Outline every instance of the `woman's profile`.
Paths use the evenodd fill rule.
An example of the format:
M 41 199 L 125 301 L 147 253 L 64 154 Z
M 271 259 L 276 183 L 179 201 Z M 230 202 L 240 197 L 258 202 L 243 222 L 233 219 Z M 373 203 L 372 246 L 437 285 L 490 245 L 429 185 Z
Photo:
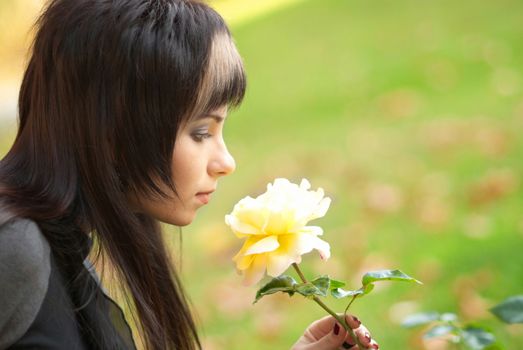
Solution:
M 14 144 L 0 162 L 0 349 L 135 349 L 136 345 L 121 308 L 106 295 L 87 256 L 107 257 L 127 298 L 146 349 L 201 349 L 197 329 L 175 266 L 163 241 L 159 222 L 180 226 L 190 225 L 199 208 L 208 203 L 220 177 L 231 174 L 235 168 L 235 163 L 224 142 L 222 131 L 229 109 L 241 105 L 246 89 L 246 76 L 242 61 L 227 26 L 219 14 L 203 2 L 184 0 L 50 0 L 36 24 L 36 33 L 19 94 L 19 125 Z M 344 330 L 330 317 L 312 323 L 293 349 L 322 349 L 353 348 Z M 355 317 L 347 320 L 368 348 L 378 348 L 367 331 Z

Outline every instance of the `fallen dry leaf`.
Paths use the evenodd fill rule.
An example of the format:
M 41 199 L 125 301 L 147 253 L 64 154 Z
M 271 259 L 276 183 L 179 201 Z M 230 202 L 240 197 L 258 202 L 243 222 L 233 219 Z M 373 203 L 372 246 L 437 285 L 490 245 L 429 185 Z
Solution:
M 207 295 L 207 299 L 211 301 L 211 305 L 215 307 L 219 312 L 230 318 L 237 319 L 241 318 L 246 312 L 252 308 L 252 303 L 254 299 L 254 295 L 252 289 L 239 286 L 238 279 L 223 279 L 212 288 Z
M 480 206 L 499 200 L 512 193 L 518 188 L 518 179 L 514 171 L 509 168 L 504 168 L 502 169 L 492 169 L 488 171 L 475 183 L 471 187 L 469 191 L 469 203 L 473 206 Z
M 483 239 L 489 236 L 492 232 L 492 225 L 491 220 L 488 216 L 484 215 L 476 214 L 470 214 L 464 218 L 463 223 L 463 233 L 467 236 L 471 238 L 478 239 Z
M 380 184 L 371 184 L 367 187 L 365 195 L 365 207 L 375 213 L 387 214 L 388 213 L 396 213 L 402 208 L 404 200 L 403 199 L 403 195 L 399 187 L 389 184 L 378 183 Z
M 396 119 L 410 117 L 418 113 L 423 103 L 423 100 L 419 92 L 411 89 L 407 89 L 399 89 L 388 92 L 378 97 L 377 104 L 379 109 L 383 115 Z

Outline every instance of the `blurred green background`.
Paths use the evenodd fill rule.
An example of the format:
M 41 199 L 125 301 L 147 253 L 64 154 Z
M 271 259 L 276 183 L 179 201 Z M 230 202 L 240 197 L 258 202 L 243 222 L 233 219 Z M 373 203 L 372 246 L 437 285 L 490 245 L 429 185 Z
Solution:
M 351 309 L 368 327 L 383 349 L 446 349 L 444 341 L 421 342 L 420 332 L 401 329 L 399 323 L 405 315 L 418 311 L 453 311 L 464 319 L 490 326 L 507 349 L 523 349 L 523 326 L 504 326 L 488 313 L 488 309 L 509 296 L 523 293 L 523 190 L 520 178 L 523 172 L 523 2 L 516 0 L 484 1 L 413 1 L 317 0 L 280 2 L 244 1 L 211 1 L 229 20 L 248 73 L 249 87 L 244 104 L 230 115 L 225 131 L 227 143 L 238 164 L 235 174 L 223 179 L 210 205 L 204 208 L 193 225 L 182 229 L 168 228 L 166 237 L 176 246 L 174 254 L 179 256 L 178 235 L 183 234 L 182 275 L 195 308 L 205 349 L 289 349 L 311 322 L 325 314 L 317 305 L 300 297 L 272 295 L 252 306 L 256 287 L 243 287 L 230 259 L 242 245 L 225 226 L 223 218 L 241 197 L 263 193 L 267 183 L 280 176 L 296 181 L 306 176 L 314 188 L 322 186 L 333 201 L 327 216 L 314 222 L 325 229 L 324 239 L 332 245 L 332 258 L 323 263 L 315 252 L 305 256 L 302 266 L 309 277 L 327 273 L 357 289 L 362 274 L 370 269 L 399 268 L 424 282 L 423 286 L 383 283 L 372 295 L 356 302 Z M 0 156 L 6 153 L 15 133 L 16 94 L 28 41 L 25 35 L 41 1 L 0 1 L 1 45 Z M 346 304 L 330 299 L 326 303 L 341 312 Z

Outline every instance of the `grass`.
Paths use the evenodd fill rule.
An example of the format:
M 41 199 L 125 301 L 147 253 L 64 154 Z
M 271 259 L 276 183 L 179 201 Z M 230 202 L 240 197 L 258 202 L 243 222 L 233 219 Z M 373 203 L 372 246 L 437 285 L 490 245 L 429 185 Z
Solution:
M 364 1 L 309 0 L 236 24 L 232 30 L 249 73 L 249 90 L 242 108 L 231 113 L 225 131 L 230 149 L 239 165 L 235 174 L 223 179 L 211 205 L 203 209 L 195 223 L 183 229 L 183 276 L 200 322 L 205 349 L 287 349 L 295 342 L 309 323 L 325 314 L 319 307 L 301 297 L 269 296 L 252 306 L 256 288 L 243 288 L 230 260 L 240 245 L 224 225 L 223 217 L 242 196 L 263 193 L 265 185 L 276 177 L 308 178 L 314 187 L 323 187 L 334 200 L 326 217 L 314 223 L 325 228 L 324 239 L 332 244 L 332 258 L 323 264 L 314 253 L 304 256 L 303 269 L 310 276 L 327 273 L 356 287 L 363 272 L 377 268 L 399 268 L 424 282 L 422 286 L 383 283 L 373 294 L 355 303 L 352 309 L 385 349 L 433 349 L 435 344 L 423 344 L 417 333 L 399 328 L 398 321 L 406 313 L 429 310 L 457 312 L 466 321 L 479 321 L 492 327 L 509 350 L 523 347 L 523 327 L 505 327 L 488 314 L 487 309 L 509 296 L 522 293 L 523 265 L 521 250 L 523 237 L 522 140 L 523 114 L 523 46 L 522 37 L 523 3 L 513 0 L 495 2 L 449 1 L 420 2 L 411 0 L 371 2 Z M 342 312 L 345 303 L 328 300 L 328 304 Z M 12 131 L 4 139 L 2 150 L 7 150 Z M 168 228 L 169 237 L 179 231 Z
M 304 259 L 304 269 L 311 274 L 328 273 L 356 284 L 364 270 L 397 266 L 425 282 L 424 286 L 388 285 L 352 307 L 386 349 L 424 348 L 415 332 L 402 330 L 397 323 L 402 313 L 425 310 L 458 312 L 465 321 L 478 320 L 492 326 L 509 349 L 523 345 L 522 328 L 506 328 L 490 318 L 486 309 L 510 295 L 521 293 L 523 266 L 519 253 L 523 236 L 521 209 L 522 140 L 518 131 L 523 126 L 521 61 L 522 53 L 519 3 L 510 0 L 495 4 L 441 1 L 422 4 L 412 1 L 383 1 L 379 6 L 362 1 L 309 1 L 232 28 L 248 69 L 250 89 L 242 109 L 232 114 L 226 129 L 229 147 L 237 159 L 238 170 L 230 179 L 223 179 L 215 201 L 191 227 L 184 229 L 186 260 L 193 260 L 184 272 L 197 309 L 202 312 L 204 338 L 211 348 L 288 349 L 309 323 L 324 313 L 318 307 L 295 296 L 290 304 L 287 298 L 269 297 L 252 307 L 248 302 L 256 288 L 243 290 L 229 260 L 239 245 L 222 226 L 222 218 L 242 196 L 262 193 L 266 183 L 279 176 L 296 180 L 306 177 L 334 198 L 329 214 L 315 223 L 324 226 L 326 238 L 334 248 L 331 261 L 322 265 L 313 253 Z M 234 310 L 226 318 L 221 303 Z M 344 303 L 328 301 L 341 312 Z M 214 296 L 212 289 L 229 291 Z M 211 252 L 212 258 L 201 258 Z

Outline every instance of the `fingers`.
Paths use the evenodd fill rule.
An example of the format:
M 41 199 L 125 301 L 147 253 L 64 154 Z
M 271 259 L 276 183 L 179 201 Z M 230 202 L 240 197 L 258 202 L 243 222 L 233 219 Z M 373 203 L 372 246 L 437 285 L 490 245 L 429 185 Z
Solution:
M 351 315 L 347 315 L 346 320 L 347 324 L 353 329 L 361 344 L 366 349 L 379 349 L 378 343 L 372 339 L 371 335 L 367 328 L 363 325 L 361 323 L 357 317 Z M 342 345 L 342 349 L 351 349 L 356 350 L 358 348 L 349 333 L 347 337 L 345 341 Z
M 310 349 L 324 350 L 331 349 L 338 349 L 342 344 L 346 338 L 347 332 L 336 322 L 334 322 L 334 325 L 329 333 L 321 338 L 315 342 L 310 344 L 311 345 Z
M 335 326 L 338 322 L 331 316 L 327 315 L 327 316 L 315 321 L 309 326 L 307 330 L 309 334 L 311 339 L 315 341 L 320 339 L 329 333 L 333 331 Z M 342 331 L 345 332 L 345 331 L 342 327 Z
M 355 332 L 359 339 L 359 341 L 363 344 L 361 345 L 368 346 L 371 342 L 371 337 L 370 333 L 366 327 L 362 325 L 359 325 L 361 326 L 356 329 L 355 328 Z
M 372 340 L 370 344 L 369 345 L 369 349 L 377 349 L 375 350 L 379 349 L 379 344 L 373 340 Z
M 361 322 L 356 316 L 350 315 L 346 315 L 346 321 L 349 327 L 351 327 L 352 329 L 356 329 L 361 326 Z
M 344 342 L 342 345 L 341 349 L 356 350 L 360 350 L 358 347 L 357 345 L 353 345 L 347 342 Z M 370 347 L 366 347 L 363 349 L 361 349 L 361 350 L 365 350 L 379 349 L 379 345 L 375 342 L 374 341 L 368 346 Z
M 308 348 L 317 350 L 320 349 L 348 349 L 357 350 L 379 349 L 379 345 L 372 338 L 367 328 L 355 317 L 351 315 L 346 315 L 346 324 L 353 329 L 360 343 L 365 348 L 359 349 L 349 333 L 331 316 L 326 316 L 321 319 L 314 321 L 308 328 L 304 334 L 303 338 L 308 344 Z
M 357 350 L 375 350 L 379 349 L 379 345 L 374 341 L 372 340 L 370 344 L 364 348 L 362 349 L 358 348 L 358 346 L 351 343 L 352 342 L 353 342 L 352 339 L 349 343 L 349 341 L 344 342 L 341 347 L 340 349 Z

